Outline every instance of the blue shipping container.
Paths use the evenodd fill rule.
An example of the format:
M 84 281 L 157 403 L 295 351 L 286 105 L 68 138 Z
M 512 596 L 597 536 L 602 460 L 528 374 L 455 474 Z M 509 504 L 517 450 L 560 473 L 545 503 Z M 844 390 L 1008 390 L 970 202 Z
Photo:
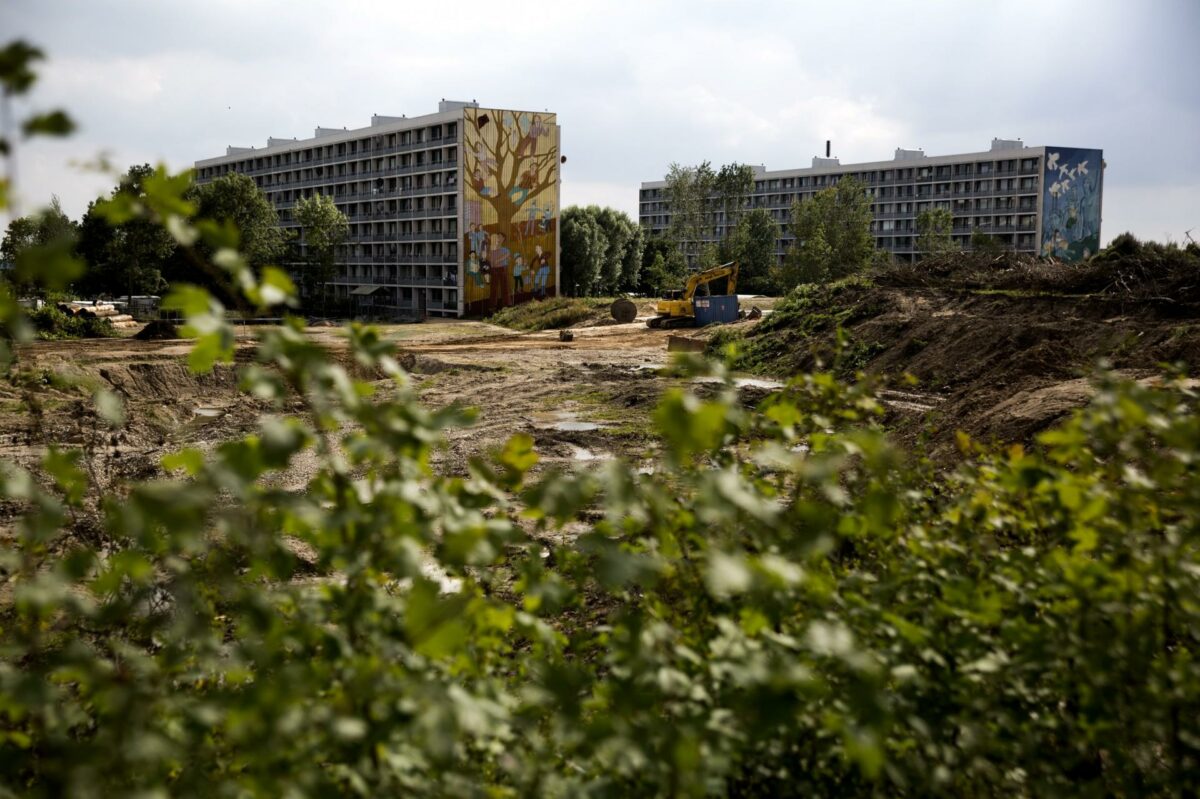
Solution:
M 735 321 L 738 317 L 738 298 L 735 294 L 718 296 L 698 297 L 694 299 L 694 311 L 697 325 L 702 326 L 715 323 L 726 323 Z

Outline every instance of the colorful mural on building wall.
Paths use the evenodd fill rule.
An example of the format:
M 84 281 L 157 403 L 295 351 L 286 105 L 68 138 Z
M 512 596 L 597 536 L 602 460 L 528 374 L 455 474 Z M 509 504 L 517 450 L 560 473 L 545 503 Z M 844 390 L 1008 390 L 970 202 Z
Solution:
M 469 314 L 483 313 L 536 298 L 551 297 L 557 293 L 558 260 L 557 233 L 559 210 L 558 173 L 560 162 L 558 131 L 555 114 L 476 108 L 466 108 L 464 121 L 462 170 L 464 201 L 463 234 L 465 311 Z
M 1080 261 L 1099 250 L 1100 238 L 1103 162 L 1101 150 L 1052 147 L 1046 147 L 1045 172 L 1043 179 L 1043 207 L 1041 253 L 1068 261 Z

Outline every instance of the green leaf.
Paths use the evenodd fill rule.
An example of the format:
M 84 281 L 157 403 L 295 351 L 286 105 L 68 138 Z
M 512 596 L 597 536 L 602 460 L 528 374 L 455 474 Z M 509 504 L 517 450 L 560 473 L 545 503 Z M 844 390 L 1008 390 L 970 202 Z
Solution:
M 44 114 L 36 115 L 25 120 L 21 127 L 25 136 L 29 137 L 37 135 L 62 136 L 68 135 L 75 130 L 75 124 L 63 111 L 58 110 Z
M 405 626 L 410 640 L 417 651 L 427 657 L 441 659 L 457 653 L 466 642 L 468 630 L 461 616 L 465 604 L 461 596 L 441 597 L 435 583 L 422 578 L 415 581 L 406 597 Z
M 199 474 L 204 465 L 204 455 L 200 450 L 193 448 L 187 448 L 165 455 L 160 459 L 164 470 L 170 471 L 181 469 L 193 476 Z
M 179 311 L 189 318 L 207 314 L 211 309 L 214 301 L 209 293 L 204 289 L 196 286 L 184 284 L 176 284 L 168 295 L 162 300 L 161 309 L 165 311 Z
M 118 395 L 108 389 L 98 389 L 94 396 L 94 402 L 99 415 L 110 427 L 117 428 L 122 427 L 125 421 L 124 404 Z
M 31 247 L 18 255 L 15 264 L 15 271 L 19 280 L 40 285 L 51 291 L 62 291 L 71 283 L 83 275 L 86 268 L 84 262 L 73 254 L 74 243 L 71 239 L 62 238 L 48 243 Z

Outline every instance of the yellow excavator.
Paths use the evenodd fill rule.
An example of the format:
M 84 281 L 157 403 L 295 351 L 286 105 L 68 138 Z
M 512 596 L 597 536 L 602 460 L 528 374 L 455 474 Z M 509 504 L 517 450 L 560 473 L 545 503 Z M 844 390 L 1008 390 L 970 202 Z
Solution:
M 652 328 L 668 328 L 694 326 L 697 322 L 697 303 L 705 300 L 696 301 L 695 295 L 698 289 L 722 278 L 727 278 L 726 295 L 734 297 L 732 304 L 733 318 L 737 316 L 736 285 L 739 267 L 737 262 L 731 262 L 692 274 L 683 290 L 667 291 L 656 306 L 656 316 L 647 321 L 647 325 Z M 732 320 L 715 318 L 707 321 L 730 321 Z

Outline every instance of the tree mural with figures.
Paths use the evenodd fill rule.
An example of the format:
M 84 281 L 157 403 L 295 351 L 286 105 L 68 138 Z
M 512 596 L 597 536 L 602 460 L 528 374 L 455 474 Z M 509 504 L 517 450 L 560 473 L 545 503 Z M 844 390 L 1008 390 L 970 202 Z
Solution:
M 463 141 L 464 215 L 463 236 L 465 299 L 468 312 L 478 313 L 529 300 L 556 295 L 558 250 L 557 245 L 559 154 L 558 130 L 555 114 L 475 108 L 465 110 Z

